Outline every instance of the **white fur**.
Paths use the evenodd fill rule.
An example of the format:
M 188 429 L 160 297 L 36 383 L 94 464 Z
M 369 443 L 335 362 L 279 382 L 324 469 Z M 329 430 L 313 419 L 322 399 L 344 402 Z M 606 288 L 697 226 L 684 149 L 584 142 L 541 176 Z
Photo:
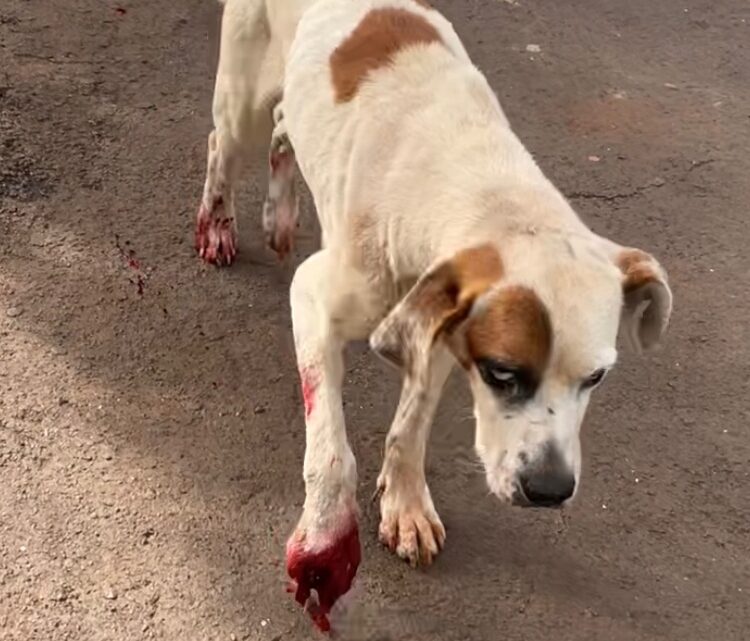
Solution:
M 477 421 L 476 448 L 486 468 L 489 488 L 502 499 L 513 497 L 521 456 L 533 458 L 549 442 L 557 444 L 577 480 L 581 469 L 579 431 L 590 393 L 579 391 L 580 382 L 598 368 L 615 364 L 615 342 L 622 303 L 622 275 L 612 262 L 618 247 L 590 232 L 536 164 L 512 130 L 484 76 L 474 67 L 452 28 L 440 14 L 407 0 L 227 0 L 214 106 L 217 149 L 232 157 L 249 144 L 266 116 L 268 97 L 282 94 L 285 125 L 301 172 L 311 191 L 322 230 L 323 248 L 299 266 L 290 291 L 295 341 L 300 372 L 315 379 L 315 403 L 306 421 L 307 443 L 304 466 L 306 501 L 300 528 L 321 539 L 355 508 L 356 466 L 346 435 L 342 405 L 343 349 L 347 341 L 367 338 L 423 273 L 465 248 L 489 242 L 497 246 L 505 270 L 497 288 L 519 283 L 533 289 L 551 312 L 555 350 L 537 396 L 519 412 L 501 407 L 472 367 L 469 372 Z M 388 441 L 381 476 L 381 537 L 407 559 L 429 561 L 443 543 L 444 533 L 424 478 L 424 457 L 430 425 L 443 383 L 454 362 L 448 351 L 428 357 L 430 371 L 422 388 L 407 377 Z M 330 56 L 371 9 L 398 6 L 422 16 L 436 28 L 443 42 L 411 47 L 397 53 L 392 64 L 372 72 L 352 102 L 336 103 L 331 83 Z

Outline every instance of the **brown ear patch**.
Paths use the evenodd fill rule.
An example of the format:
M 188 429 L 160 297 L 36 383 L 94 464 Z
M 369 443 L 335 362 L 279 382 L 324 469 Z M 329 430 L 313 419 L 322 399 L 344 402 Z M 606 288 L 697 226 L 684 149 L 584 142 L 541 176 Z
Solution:
M 410 307 L 424 318 L 429 319 L 433 341 L 442 333 L 449 332 L 467 317 L 476 298 L 483 293 L 501 278 L 503 271 L 500 256 L 495 248 L 488 244 L 462 250 L 451 259 L 423 277 L 421 284 L 410 302 Z
M 467 317 L 476 298 L 500 280 L 503 270 L 501 259 L 496 249 L 489 244 L 462 250 L 438 270 L 448 270 L 450 275 L 449 286 L 444 288 L 445 295 L 449 296 L 452 300 L 447 313 L 443 314 L 436 325 L 435 334 L 448 333 Z
M 407 375 L 414 375 L 420 371 L 419 365 L 429 361 L 429 353 L 435 342 L 441 337 L 448 339 L 453 329 L 470 314 L 474 300 L 501 279 L 503 271 L 502 262 L 497 250 L 491 244 L 487 244 L 462 250 L 421 277 L 402 300 L 380 324 L 370 337 L 370 344 L 374 351 L 393 364 L 403 368 Z
M 645 252 L 637 249 L 625 249 L 617 257 L 616 264 L 623 274 L 624 278 L 623 283 L 623 289 L 626 294 L 647 284 L 658 280 L 659 278 L 654 266 L 654 260 L 652 256 Z
M 396 53 L 408 47 L 420 44 L 424 45 L 442 41 L 436 28 L 423 17 L 404 9 L 392 8 L 383 8 L 370 11 L 348 37 L 335 49 L 330 58 L 332 81 L 337 102 L 347 102 L 353 99 L 362 83 L 372 71 L 390 64 Z
M 491 358 L 529 369 L 541 378 L 551 353 L 553 340 L 549 314 L 545 305 L 531 289 L 521 286 L 510 286 L 500 290 L 487 301 L 487 307 L 474 319 L 469 323 L 466 336 L 468 353 L 473 361 L 483 358 Z
M 615 263 L 623 274 L 622 285 L 624 295 L 623 316 L 623 326 L 632 346 L 638 351 L 648 349 L 656 344 L 666 331 L 672 311 L 672 294 L 668 284 L 666 274 L 656 259 L 648 253 L 637 249 L 627 248 L 619 251 L 615 258 Z
M 503 274 L 503 268 L 499 252 L 490 244 L 486 244 L 459 251 L 449 263 L 454 271 L 460 287 L 462 298 L 474 297 L 485 290 L 501 278 Z

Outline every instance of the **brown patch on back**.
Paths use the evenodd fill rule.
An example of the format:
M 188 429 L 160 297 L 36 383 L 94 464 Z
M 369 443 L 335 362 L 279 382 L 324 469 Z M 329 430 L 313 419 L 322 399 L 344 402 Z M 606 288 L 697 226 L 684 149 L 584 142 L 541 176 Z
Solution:
M 649 283 L 660 280 L 654 266 L 654 259 L 646 252 L 636 249 L 625 249 L 617 257 L 616 264 L 623 274 L 624 278 L 623 283 L 623 291 L 627 294 Z
M 551 325 L 547 308 L 531 289 L 520 286 L 511 286 L 500 290 L 488 301 L 486 309 L 475 319 L 471 321 L 467 330 L 467 349 L 472 360 L 483 358 L 493 358 L 521 367 L 528 368 L 540 378 L 549 360 L 553 342 Z
M 390 8 L 374 9 L 368 13 L 346 40 L 335 49 L 330 58 L 332 81 L 337 102 L 347 102 L 353 99 L 362 83 L 371 72 L 391 63 L 396 53 L 410 46 L 423 45 L 441 41 L 438 31 L 423 17 L 404 9 Z

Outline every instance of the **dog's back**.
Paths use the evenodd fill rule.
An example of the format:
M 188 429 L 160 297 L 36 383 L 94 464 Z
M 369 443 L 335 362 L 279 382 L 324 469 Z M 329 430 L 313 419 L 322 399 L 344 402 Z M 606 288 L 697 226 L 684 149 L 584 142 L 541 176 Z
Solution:
M 520 185 L 540 185 L 531 191 L 548 194 L 548 182 L 512 131 L 495 96 L 481 72 L 475 68 L 449 22 L 436 11 L 415 0 L 320 0 L 302 16 L 286 65 L 284 108 L 287 127 L 304 179 L 314 195 L 326 246 L 342 234 L 335 244 L 381 257 L 396 280 L 408 279 L 422 273 L 433 256 L 454 253 L 453 242 L 475 232 L 478 217 L 491 216 L 499 225 L 514 224 L 515 211 L 501 217 L 497 208 L 487 206 L 496 191 L 514 191 Z M 578 222 L 563 199 L 546 197 L 539 216 L 558 210 L 576 226 Z M 524 224 L 534 224 L 532 207 L 524 207 Z M 366 270 L 383 271 L 377 266 L 367 265 Z
M 423 272 L 435 256 L 450 255 L 471 239 L 482 240 L 488 232 L 516 239 L 520 254 L 528 256 L 528 240 L 512 230 L 543 227 L 553 221 L 556 227 L 583 234 L 585 228 L 559 192 L 549 182 L 509 126 L 496 97 L 482 73 L 474 66 L 448 20 L 420 0 L 226 0 L 214 115 L 218 132 L 227 132 L 225 149 L 247 148 L 250 142 L 268 142 L 269 108 L 283 96 L 284 128 L 306 183 L 313 195 L 326 246 L 333 244 L 363 254 L 357 260 L 365 271 L 394 282 L 408 282 Z

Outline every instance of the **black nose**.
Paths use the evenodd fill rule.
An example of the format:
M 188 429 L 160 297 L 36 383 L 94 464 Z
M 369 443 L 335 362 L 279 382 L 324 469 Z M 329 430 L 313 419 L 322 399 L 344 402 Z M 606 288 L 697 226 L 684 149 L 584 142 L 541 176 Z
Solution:
M 532 463 L 520 473 L 519 478 L 520 487 L 527 500 L 532 506 L 541 507 L 558 507 L 573 495 L 575 488 L 575 476 L 568 468 L 556 448 L 548 448 L 541 457 Z

